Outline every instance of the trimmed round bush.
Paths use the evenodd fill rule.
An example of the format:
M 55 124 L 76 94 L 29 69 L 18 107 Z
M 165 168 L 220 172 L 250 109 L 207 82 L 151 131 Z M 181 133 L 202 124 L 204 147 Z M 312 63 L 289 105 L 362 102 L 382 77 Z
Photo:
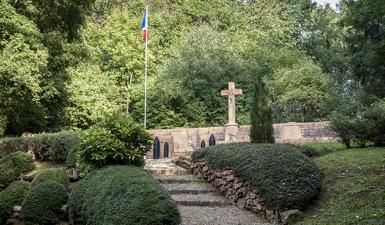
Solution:
M 34 168 L 34 161 L 31 157 L 31 156 L 26 153 L 20 152 L 17 152 L 9 154 L 2 159 L 0 159 L 0 189 L 2 189 L 6 187 L 11 183 L 16 180 L 17 180 L 21 173 L 33 170 Z
M 69 202 L 70 206 L 70 215 L 75 224 L 102 225 L 133 225 L 153 225 L 158 224 L 179 225 L 181 222 L 179 212 L 175 203 L 171 198 L 169 192 L 166 190 L 146 172 L 141 168 L 130 166 L 111 166 L 94 172 L 79 182 L 71 193 Z
M 259 193 L 265 200 L 268 207 L 282 210 L 291 209 L 301 209 L 311 200 L 316 197 L 321 189 L 321 172 L 310 158 L 303 154 L 300 149 L 293 145 L 265 144 L 237 143 L 211 146 L 202 150 L 199 150 L 193 153 L 192 158 L 194 161 L 200 158 L 205 158 L 208 164 L 211 169 L 223 169 L 230 167 L 244 180 L 248 181 Z
M 28 194 L 22 204 L 21 217 L 26 225 L 33 225 L 37 224 L 42 225 L 49 224 L 53 224 L 57 221 L 60 214 L 61 207 L 67 202 L 68 198 L 68 194 L 66 188 L 61 184 L 54 181 L 47 181 L 40 184 L 33 188 Z
M 12 183 L 6 188 L 6 189 L 1 192 L 0 193 L 0 224 L 4 223 L 9 216 L 11 215 L 13 206 L 17 206 L 16 205 L 20 206 L 28 192 L 29 192 L 31 188 L 31 184 L 29 182 L 23 181 L 16 181 Z
M 37 174 L 32 182 L 32 186 L 35 186 L 41 183 L 48 181 L 54 181 L 59 183 L 63 185 L 67 188 L 68 188 L 70 182 L 67 174 L 65 170 L 60 168 L 50 168 L 52 169 L 47 169 Z

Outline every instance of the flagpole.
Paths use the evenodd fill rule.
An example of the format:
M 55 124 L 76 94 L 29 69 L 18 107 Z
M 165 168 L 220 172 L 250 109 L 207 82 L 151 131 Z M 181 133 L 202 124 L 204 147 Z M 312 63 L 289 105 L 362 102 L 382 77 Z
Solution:
M 144 129 L 146 129 L 147 123 L 147 83 L 148 61 L 148 28 L 147 26 L 147 31 L 145 35 L 146 35 L 145 40 L 145 67 L 144 84 Z M 147 23 L 148 21 L 148 4 L 146 7 L 147 19 Z

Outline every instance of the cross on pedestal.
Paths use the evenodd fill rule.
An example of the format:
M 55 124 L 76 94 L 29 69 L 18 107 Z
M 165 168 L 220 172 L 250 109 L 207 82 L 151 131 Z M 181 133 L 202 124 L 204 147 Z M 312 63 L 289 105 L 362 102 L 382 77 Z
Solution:
M 235 83 L 233 82 L 229 82 L 228 85 L 228 90 L 222 90 L 221 92 L 221 96 L 228 96 L 228 124 L 225 125 L 238 125 L 236 122 L 236 113 L 235 100 L 235 96 L 238 96 L 243 95 L 242 90 L 243 89 L 236 89 L 235 87 Z

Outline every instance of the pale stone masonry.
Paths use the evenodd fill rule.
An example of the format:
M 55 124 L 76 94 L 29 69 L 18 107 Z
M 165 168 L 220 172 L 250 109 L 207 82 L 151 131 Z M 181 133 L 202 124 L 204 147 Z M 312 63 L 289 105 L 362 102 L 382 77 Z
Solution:
M 157 129 L 153 130 L 148 130 L 153 137 L 158 137 L 160 144 L 160 158 L 164 158 L 164 145 L 168 142 L 169 150 L 169 157 L 185 155 L 185 153 L 193 150 L 200 149 L 203 141 L 208 147 L 211 134 L 215 139 L 216 144 L 220 144 L 234 142 L 250 142 L 250 138 L 249 136 L 251 125 L 241 125 L 237 127 L 231 141 L 226 141 L 226 126 L 220 127 L 192 128 Z M 293 123 L 287 123 L 273 124 L 275 143 L 285 143 L 300 144 L 312 142 L 335 140 L 336 136 L 327 129 L 328 122 L 297 123 L 291 122 Z M 151 150 L 147 155 L 148 158 L 153 158 L 153 153 Z
M 239 96 L 243 94 L 241 89 L 235 89 L 235 82 L 228 82 L 228 90 L 221 90 L 221 96 L 228 96 L 228 123 L 222 127 L 190 128 L 158 129 L 152 130 L 148 130 L 154 139 L 154 145 L 151 151 L 147 155 L 147 159 L 170 158 L 183 155 L 187 152 L 211 145 L 235 142 L 250 142 L 250 125 L 240 125 L 236 123 L 236 113 L 235 96 Z M 327 122 L 315 122 L 313 123 L 291 123 L 273 124 L 275 143 L 289 143 L 298 144 L 319 141 L 328 141 L 336 138 L 327 128 Z

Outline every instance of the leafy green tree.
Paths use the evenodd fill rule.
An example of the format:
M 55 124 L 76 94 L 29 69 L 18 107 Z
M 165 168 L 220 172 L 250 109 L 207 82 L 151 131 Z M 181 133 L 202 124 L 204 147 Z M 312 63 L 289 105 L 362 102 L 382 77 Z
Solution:
M 328 89 L 329 87 L 329 77 L 321 71 L 321 69 L 310 60 L 301 60 L 290 68 L 285 68 L 277 70 L 269 82 L 272 91 L 273 107 L 277 121 L 297 121 L 306 122 L 323 119 L 328 115 L 327 104 L 330 97 Z
M 24 16 L 20 15 L 11 5 L 3 1 L 0 4 L 0 26 L 1 30 L 0 39 L 0 114 L 3 116 L 2 121 L 5 126 L 5 134 L 20 134 L 26 130 L 34 132 L 40 130 L 45 125 L 44 116 L 44 112 L 40 102 L 42 94 L 41 82 L 43 72 L 47 70 L 47 63 L 48 53 L 42 42 L 42 37 L 37 27 L 29 20 Z
M 346 40 L 352 58 L 351 61 L 352 71 L 355 79 L 364 86 L 366 91 L 370 94 L 381 98 L 385 97 L 385 22 L 385 6 L 382 0 L 359 0 L 355 1 L 351 0 L 343 0 L 341 8 L 345 15 L 343 22 L 348 29 L 348 34 Z
M 268 98 L 268 91 L 266 85 L 260 78 L 255 85 L 255 90 L 254 101 L 252 106 L 251 117 L 251 129 L 250 134 L 251 142 L 256 143 L 274 143 L 274 131 L 272 123 L 272 112 L 270 103 Z
M 70 122 L 71 126 L 84 129 L 88 128 L 93 125 L 98 121 L 102 119 L 105 115 L 114 113 L 120 111 L 122 108 L 122 100 L 119 95 L 118 89 L 113 80 L 101 72 L 97 65 L 92 65 L 82 64 L 75 68 L 68 69 L 71 76 L 71 81 L 67 86 L 69 93 L 69 103 L 66 109 L 66 115 Z
M 44 110 L 47 122 L 43 128 L 47 130 L 50 129 L 57 129 L 64 125 L 65 121 L 65 107 L 68 102 L 67 90 L 64 84 L 69 81 L 69 76 L 66 70 L 69 66 L 74 66 L 84 57 L 85 53 L 79 40 L 80 28 L 83 24 L 86 15 L 90 13 L 94 0 L 76 1 L 39 0 L 21 1 L 5 0 L 15 8 L 18 14 L 27 17 L 37 28 L 41 37 L 42 43 L 48 52 L 47 63 L 45 70 L 41 74 L 40 84 L 41 90 L 41 94 L 40 103 Z

